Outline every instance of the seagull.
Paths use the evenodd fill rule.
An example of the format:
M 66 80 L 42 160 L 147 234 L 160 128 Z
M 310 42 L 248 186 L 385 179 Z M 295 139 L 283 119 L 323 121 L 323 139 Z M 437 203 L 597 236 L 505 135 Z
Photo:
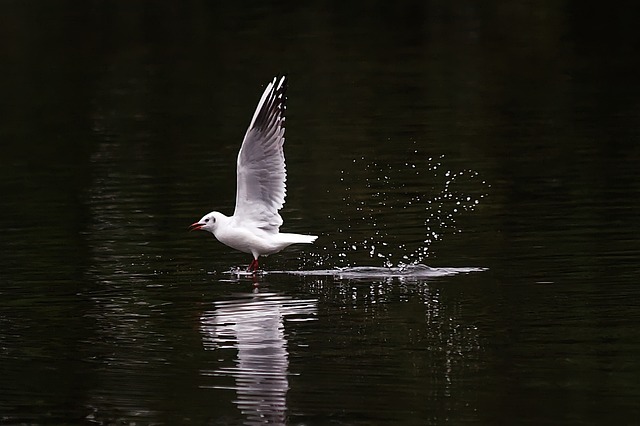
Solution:
M 286 171 L 283 147 L 284 143 L 285 121 L 287 76 L 280 76 L 273 79 L 265 88 L 243 140 L 237 159 L 237 188 L 235 209 L 233 215 L 229 217 L 216 211 L 206 214 L 197 222 L 190 225 L 189 229 L 207 231 L 213 234 L 217 240 L 232 248 L 252 255 L 253 259 L 247 270 L 255 273 L 259 267 L 258 258 L 279 252 L 290 245 L 300 243 L 310 244 L 316 240 L 317 236 L 278 232 L 283 220 L 278 212 L 284 206 L 286 191 Z

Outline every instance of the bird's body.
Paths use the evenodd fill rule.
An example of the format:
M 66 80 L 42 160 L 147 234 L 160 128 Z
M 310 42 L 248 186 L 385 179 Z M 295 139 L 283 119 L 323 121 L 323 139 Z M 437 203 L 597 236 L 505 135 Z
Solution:
M 284 127 L 285 95 L 287 79 L 284 75 L 270 82 L 262 96 L 247 131 L 238 155 L 237 164 L 237 183 L 236 204 L 234 214 L 229 217 L 215 211 L 206 215 L 199 221 L 191 225 L 192 230 L 205 230 L 211 232 L 220 242 L 239 251 L 252 254 L 253 260 L 249 268 L 255 271 L 258 266 L 258 257 L 277 253 L 291 244 L 302 243 L 313 243 L 317 236 L 278 232 L 283 222 L 278 211 L 284 206 L 286 191 L 286 171 L 283 147 L 284 141 Z
M 224 244 L 239 251 L 251 254 L 256 258 L 261 255 L 265 256 L 276 253 L 292 244 L 299 243 L 312 243 L 316 238 L 315 236 L 287 233 L 274 233 L 263 229 L 245 226 L 235 217 L 227 217 L 221 214 L 219 216 L 219 225 L 213 233 L 216 238 Z

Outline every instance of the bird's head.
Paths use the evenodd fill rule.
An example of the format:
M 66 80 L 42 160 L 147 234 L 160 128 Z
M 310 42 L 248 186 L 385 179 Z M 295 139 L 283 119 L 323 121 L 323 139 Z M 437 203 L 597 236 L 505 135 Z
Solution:
M 194 223 L 189 226 L 189 231 L 202 230 L 214 233 L 220 221 L 222 214 L 216 211 L 209 213 L 202 217 L 199 221 Z

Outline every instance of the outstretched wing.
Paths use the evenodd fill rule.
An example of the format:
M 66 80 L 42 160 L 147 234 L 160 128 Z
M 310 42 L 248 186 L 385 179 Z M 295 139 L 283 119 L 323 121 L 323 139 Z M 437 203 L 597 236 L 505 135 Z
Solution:
M 246 223 L 251 223 L 255 226 L 273 232 L 278 232 L 282 219 L 278 212 L 284 205 L 286 192 L 286 172 L 283 148 L 284 140 L 284 118 L 286 96 L 287 76 L 275 77 L 267 86 L 259 102 L 243 141 L 237 160 L 237 190 L 234 216 Z

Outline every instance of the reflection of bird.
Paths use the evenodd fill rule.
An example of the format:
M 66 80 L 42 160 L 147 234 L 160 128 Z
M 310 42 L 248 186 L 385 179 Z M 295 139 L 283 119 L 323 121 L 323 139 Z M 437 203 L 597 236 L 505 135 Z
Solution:
M 317 301 L 313 299 L 293 299 L 289 297 L 272 293 L 257 293 L 235 299 L 215 302 L 212 310 L 204 313 L 201 319 L 201 328 L 204 348 L 210 350 L 218 350 L 222 348 L 235 348 L 235 366 L 204 373 L 214 377 L 229 375 L 235 378 L 237 397 L 235 402 L 246 418 L 245 424 L 285 424 L 287 410 L 286 397 L 289 387 L 289 365 L 286 334 L 284 325 L 286 316 L 292 316 L 298 321 L 314 320 L 317 310 Z
M 248 270 L 258 270 L 258 256 L 276 253 L 290 245 L 297 243 L 311 243 L 316 240 L 317 236 L 286 233 L 279 233 L 279 227 L 284 223 L 278 212 L 285 204 L 286 184 L 286 173 L 283 147 L 287 77 L 274 78 L 267 86 L 259 102 L 243 141 L 237 160 L 237 187 L 235 212 L 230 218 L 216 211 L 209 213 L 190 226 L 190 230 L 203 230 L 211 232 L 219 241 L 237 250 L 254 255 Z

